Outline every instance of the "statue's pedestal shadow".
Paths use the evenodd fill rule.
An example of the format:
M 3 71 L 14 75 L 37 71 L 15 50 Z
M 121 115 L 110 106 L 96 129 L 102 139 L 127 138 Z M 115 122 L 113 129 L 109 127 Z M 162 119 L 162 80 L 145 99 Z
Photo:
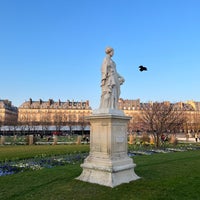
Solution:
M 118 110 L 104 109 L 104 111 L 100 110 L 94 111 L 92 115 L 86 118 L 90 121 L 90 152 L 89 156 L 85 159 L 83 164 L 81 166 L 83 169 L 82 173 L 77 179 L 88 182 L 107 186 L 114 187 L 123 183 L 127 183 L 131 181 L 139 179 L 139 177 L 135 174 L 134 170 L 135 164 L 133 163 L 133 159 L 129 158 L 127 154 L 127 124 L 130 119 L 130 117 L 124 115 L 122 111 Z

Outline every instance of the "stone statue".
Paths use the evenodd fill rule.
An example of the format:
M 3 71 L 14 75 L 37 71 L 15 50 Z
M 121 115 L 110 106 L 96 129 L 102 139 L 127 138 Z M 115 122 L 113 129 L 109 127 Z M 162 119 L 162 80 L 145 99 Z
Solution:
M 123 77 L 118 74 L 116 69 L 116 65 L 115 63 L 111 58 L 114 54 L 114 49 L 110 47 L 107 47 L 105 51 L 106 55 L 107 54 L 103 62 L 101 70 L 102 75 L 101 84 L 102 92 L 101 96 L 100 109 L 118 109 L 118 102 L 120 94 L 120 85 L 125 81 Z
M 124 82 L 124 78 L 120 76 L 117 72 L 115 63 L 111 58 L 115 51 L 111 48 L 106 48 L 106 53 L 107 55 L 103 62 L 101 71 L 102 73 L 101 85 L 102 91 L 101 97 L 100 108 L 93 111 L 92 115 L 88 116 L 86 118 L 90 123 L 90 153 L 81 166 L 83 170 L 81 174 L 77 179 L 83 181 L 102 185 L 112 187 L 112 188 L 123 183 L 128 183 L 131 181 L 141 178 L 137 176 L 134 171 L 135 164 L 133 163 L 133 159 L 128 156 L 127 141 L 127 123 L 130 121 L 131 117 L 125 115 L 123 111 L 118 108 L 118 103 L 120 92 L 120 85 Z

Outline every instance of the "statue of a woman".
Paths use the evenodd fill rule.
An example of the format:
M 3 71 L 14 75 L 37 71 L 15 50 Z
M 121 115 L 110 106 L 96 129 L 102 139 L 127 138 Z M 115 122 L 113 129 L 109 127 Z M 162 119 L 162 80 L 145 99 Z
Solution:
M 102 92 L 101 96 L 100 109 L 106 109 L 104 108 L 114 109 L 118 109 L 118 102 L 120 94 L 120 85 L 125 81 L 123 77 L 118 74 L 116 69 L 116 65 L 115 63 L 111 58 L 114 54 L 114 49 L 110 47 L 107 47 L 105 51 L 107 55 L 103 61 L 102 67 L 101 69 L 102 75 L 101 84 Z

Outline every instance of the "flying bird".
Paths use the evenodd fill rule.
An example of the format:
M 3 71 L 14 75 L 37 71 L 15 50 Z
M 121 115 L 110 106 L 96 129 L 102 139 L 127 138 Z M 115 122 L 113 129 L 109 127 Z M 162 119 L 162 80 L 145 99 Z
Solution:
M 147 67 L 145 67 L 141 65 L 140 64 L 139 69 L 142 73 L 142 71 L 147 71 Z

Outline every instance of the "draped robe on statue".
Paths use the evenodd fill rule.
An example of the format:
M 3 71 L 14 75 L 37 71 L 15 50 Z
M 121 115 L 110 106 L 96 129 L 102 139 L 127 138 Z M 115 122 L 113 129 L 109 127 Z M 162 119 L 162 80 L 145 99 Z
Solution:
M 107 55 L 103 62 L 101 71 L 102 73 L 102 78 L 101 82 L 102 92 L 101 98 L 100 109 L 103 108 L 118 109 L 118 102 L 120 94 L 120 85 L 124 82 L 124 78 L 117 73 L 116 66 L 115 62 L 113 61 L 109 55 Z

